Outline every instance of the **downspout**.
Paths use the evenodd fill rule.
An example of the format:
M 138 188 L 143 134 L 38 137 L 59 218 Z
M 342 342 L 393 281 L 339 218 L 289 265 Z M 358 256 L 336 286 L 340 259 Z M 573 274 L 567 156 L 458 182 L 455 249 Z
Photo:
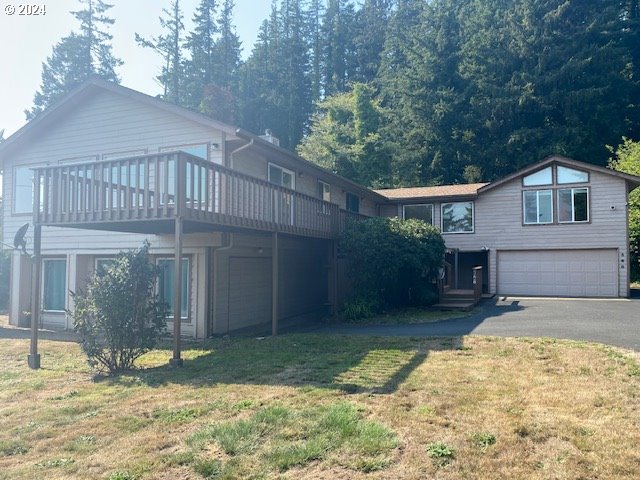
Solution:
M 231 152 L 230 155 L 228 168 L 229 168 L 233 169 L 234 165 L 234 155 L 254 145 L 254 140 L 252 137 L 249 142 L 239 147 Z
M 219 252 L 231 250 L 234 246 L 234 234 L 230 232 L 227 234 L 222 233 L 226 239 L 223 246 L 214 248 L 213 253 L 213 276 L 212 305 L 212 318 L 213 330 L 218 326 L 218 311 L 217 307 L 218 301 L 218 297 L 217 290 L 219 278 L 218 279 Z M 229 165 L 225 165 L 229 168 L 233 170 L 234 162 L 234 155 L 242 151 L 251 147 L 254 143 L 253 137 L 249 142 L 230 152 L 229 159 Z M 229 329 L 229 320 L 228 318 L 227 329 L 227 333 Z

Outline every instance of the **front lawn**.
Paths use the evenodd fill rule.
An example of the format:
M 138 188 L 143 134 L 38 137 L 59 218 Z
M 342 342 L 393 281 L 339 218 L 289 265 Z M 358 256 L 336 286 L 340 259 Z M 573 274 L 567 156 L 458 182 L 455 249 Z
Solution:
M 113 479 L 287 478 L 296 479 L 408 478 L 419 479 L 640 478 L 640 367 L 629 354 L 601 345 L 544 339 L 459 338 L 407 339 L 313 335 L 289 335 L 276 338 L 216 340 L 202 344 L 186 344 L 184 368 L 175 370 L 165 366 L 171 350 L 157 350 L 143 357 L 138 371 L 115 379 L 94 378 L 85 365 L 77 344 L 42 340 L 42 370 L 32 372 L 25 366 L 28 341 L 0 339 L 0 479 Z

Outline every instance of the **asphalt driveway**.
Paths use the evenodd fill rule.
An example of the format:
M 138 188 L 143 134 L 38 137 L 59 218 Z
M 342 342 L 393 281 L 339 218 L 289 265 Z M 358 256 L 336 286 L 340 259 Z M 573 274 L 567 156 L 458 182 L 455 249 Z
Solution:
M 373 326 L 342 324 L 322 326 L 318 331 L 324 333 L 373 335 L 382 336 L 453 336 L 474 334 L 481 335 L 517 337 L 548 337 L 599 342 L 640 351 L 640 299 L 574 299 L 501 297 L 483 301 L 476 312 L 468 317 L 427 324 L 403 325 L 379 325 Z

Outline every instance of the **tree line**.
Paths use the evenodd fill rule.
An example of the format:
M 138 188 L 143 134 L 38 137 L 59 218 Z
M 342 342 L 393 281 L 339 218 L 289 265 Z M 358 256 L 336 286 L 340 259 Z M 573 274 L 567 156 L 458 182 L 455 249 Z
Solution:
M 618 144 L 622 137 L 640 137 L 640 0 L 495 0 L 273 0 L 270 16 L 261 25 L 257 40 L 246 60 L 241 59 L 241 43 L 233 24 L 234 0 L 201 0 L 193 14 L 191 32 L 185 29 L 182 1 L 170 0 L 160 19 L 161 34 L 153 38 L 135 37 L 141 48 L 152 48 L 163 60 L 157 80 L 163 87 L 161 98 L 257 133 L 270 129 L 282 145 L 344 176 L 372 187 L 422 185 L 493 180 L 555 152 L 604 166 L 610 154 L 605 146 Z M 60 40 L 43 66 L 41 87 L 28 114 L 30 118 L 93 73 L 115 82 L 122 62 L 111 53 L 109 5 L 101 0 L 79 0 L 81 8 L 73 13 L 81 28 Z

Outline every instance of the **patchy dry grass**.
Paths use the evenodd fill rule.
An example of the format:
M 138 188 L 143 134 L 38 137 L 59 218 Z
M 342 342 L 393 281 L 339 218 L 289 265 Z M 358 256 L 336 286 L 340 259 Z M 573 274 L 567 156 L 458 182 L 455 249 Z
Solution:
M 165 366 L 170 350 L 157 350 L 143 357 L 138 371 L 116 378 L 95 378 L 85 365 L 77 344 L 41 341 L 43 369 L 31 372 L 26 366 L 27 340 L 0 340 L 0 479 L 173 479 L 228 478 L 337 479 L 367 478 L 510 479 L 621 479 L 640 478 L 640 366 L 630 353 L 599 345 L 547 339 L 456 338 L 446 339 L 396 339 L 310 335 L 291 335 L 277 338 L 220 340 L 186 346 L 184 368 L 176 370 Z
M 433 323 L 440 321 L 466 317 L 476 312 L 477 309 L 467 312 L 461 311 L 446 311 L 429 308 L 408 308 L 400 310 L 387 312 L 382 314 L 356 321 L 351 323 L 368 324 L 385 324 L 389 325 L 404 324 Z

